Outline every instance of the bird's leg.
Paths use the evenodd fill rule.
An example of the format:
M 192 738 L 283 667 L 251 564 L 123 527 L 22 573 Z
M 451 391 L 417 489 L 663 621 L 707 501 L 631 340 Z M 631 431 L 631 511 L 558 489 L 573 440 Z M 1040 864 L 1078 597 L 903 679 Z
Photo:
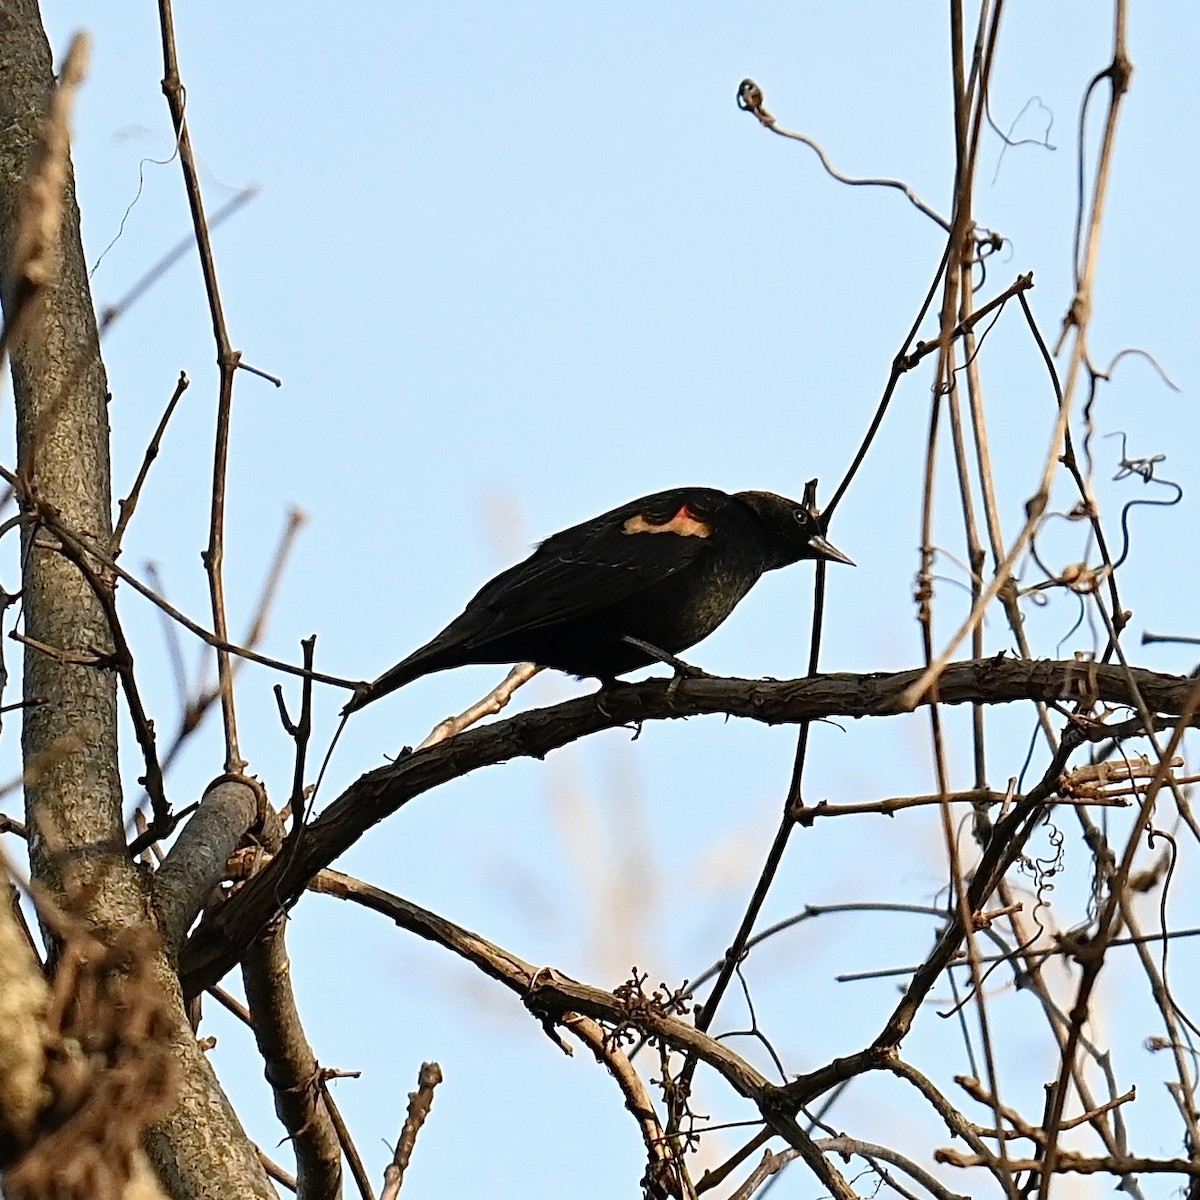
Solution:
M 657 661 L 665 664 L 671 667 L 675 673 L 676 678 L 698 678 L 703 677 L 707 674 L 702 670 L 685 662 L 677 657 L 643 640 L 630 635 L 622 635 L 622 641 Z
M 519 664 L 512 669 L 502 682 L 484 697 L 459 715 L 447 718 L 438 724 L 416 749 L 420 750 L 434 745 L 465 730 L 485 717 L 500 712 L 508 703 L 515 691 L 540 671 L 541 667 L 529 662 Z
M 604 700 L 606 696 L 618 691 L 632 686 L 629 682 L 615 677 L 598 677 L 600 686 L 594 695 L 598 709 L 607 719 L 612 719 L 613 714 L 605 707 Z

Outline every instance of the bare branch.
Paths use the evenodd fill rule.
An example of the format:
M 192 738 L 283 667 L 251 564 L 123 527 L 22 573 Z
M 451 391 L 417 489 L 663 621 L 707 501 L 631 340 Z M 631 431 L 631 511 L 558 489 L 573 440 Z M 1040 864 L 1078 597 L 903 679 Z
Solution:
M 116 577 L 124 581 L 180 625 L 212 647 L 291 675 L 302 677 L 309 675 L 316 681 L 352 691 L 358 688 L 359 682 L 319 672 L 306 672 L 303 667 L 265 656 L 247 647 L 237 645 L 217 637 L 169 603 L 153 589 L 119 565 L 92 541 L 70 527 L 48 510 L 38 509 L 39 522 L 64 543 L 93 558 Z M 17 484 L 17 478 L 4 467 L 0 467 L 0 477 Z
M 151 465 L 158 455 L 166 428 L 183 394 L 190 382 L 186 374 L 181 371 L 176 386 L 147 448 L 137 475 L 127 498 L 118 501 L 120 516 L 110 542 L 110 553 L 115 560 L 120 554 L 123 536 L 135 509 Z
M 178 243 L 153 266 L 114 304 L 106 306 L 101 312 L 100 331 L 102 336 L 177 262 L 191 252 L 197 246 L 194 232 Z M 247 187 L 240 191 L 214 213 L 208 224 L 210 231 L 215 229 L 257 195 L 257 187 Z
M 598 730 L 651 720 L 720 713 L 774 723 L 842 717 L 883 716 L 902 712 L 906 694 L 919 671 L 890 674 L 817 676 L 793 681 L 751 681 L 710 678 L 687 680 L 650 680 L 604 693 L 601 701 L 589 696 L 503 720 L 400 759 L 363 776 L 307 827 L 307 834 L 285 864 L 278 860 L 245 887 L 185 948 L 181 957 L 186 991 L 191 994 L 219 980 L 278 907 L 292 904 L 316 872 L 331 863 L 368 829 L 420 793 L 479 768 L 523 756 L 538 757 Z M 1120 668 L 1080 662 L 1028 662 L 1000 658 L 949 665 L 938 684 L 942 704 L 1079 698 L 1126 705 L 1132 702 L 1127 676 Z M 1190 693 L 1189 679 L 1137 670 L 1133 675 L 1152 712 L 1180 714 Z
M 857 187 L 880 187 L 900 190 L 917 209 L 944 229 L 950 231 L 950 223 L 916 195 L 911 187 L 901 181 L 887 178 L 858 178 L 847 176 L 836 169 L 821 146 L 809 136 L 786 129 L 778 124 L 775 117 L 766 109 L 762 90 L 754 80 L 745 78 L 739 86 L 737 100 L 739 108 L 754 115 L 765 128 L 785 138 L 799 142 L 811 148 L 818 156 L 824 169 L 832 178 L 845 185 Z
M 509 702 L 516 691 L 542 669 L 532 663 L 522 663 L 514 667 L 501 683 L 480 700 L 456 716 L 447 718 L 438 724 L 416 749 L 422 750 L 464 731 L 484 718 L 499 713 Z
M 285 943 L 286 924 L 281 922 L 268 929 L 249 949 L 243 963 L 242 975 L 251 1014 L 251 1026 L 264 1063 L 264 1073 L 273 1091 L 276 1110 L 296 1153 L 298 1190 L 308 1200 L 339 1200 L 342 1187 L 341 1149 L 322 1094 L 320 1068 L 302 1025 L 291 979 L 291 966 Z
M 362 1200 L 374 1200 L 374 1195 L 369 1176 L 350 1135 L 349 1131 L 328 1085 L 328 1072 L 322 1072 L 320 1083 L 324 1103 L 342 1149 L 346 1156 L 351 1174 L 354 1179 Z
M 242 354 L 232 348 L 223 311 L 209 229 L 185 112 L 184 89 L 179 74 L 171 0 L 159 0 L 164 72 L 162 87 L 168 102 L 176 134 L 179 153 L 211 315 L 220 377 L 215 444 L 209 542 L 203 557 L 208 574 L 215 636 L 224 643 L 228 640 L 223 574 L 226 477 L 234 376 Z M 218 647 L 217 655 L 226 746 L 225 771 L 239 775 L 246 765 L 239 751 L 234 696 L 229 651 Z
M 210 785 L 197 811 L 183 828 L 153 879 L 154 895 L 162 932 L 169 947 L 178 946 L 210 894 L 223 878 L 227 861 L 259 816 L 260 798 L 249 782 L 222 778 Z
M 402 1187 L 404 1175 L 410 1161 L 417 1137 L 430 1111 L 435 1089 L 443 1080 L 441 1068 L 435 1061 L 421 1064 L 417 1091 L 410 1092 L 406 1118 L 394 1152 L 393 1160 L 385 1172 L 385 1182 L 379 1200 L 396 1200 Z

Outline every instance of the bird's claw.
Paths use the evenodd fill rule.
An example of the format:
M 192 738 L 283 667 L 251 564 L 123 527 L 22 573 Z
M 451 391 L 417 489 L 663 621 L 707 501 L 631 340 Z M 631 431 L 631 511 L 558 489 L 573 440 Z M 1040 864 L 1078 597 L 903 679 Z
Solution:
M 627 681 L 612 679 L 601 679 L 599 688 L 594 695 L 598 709 L 604 717 L 611 720 L 615 717 L 605 706 L 603 701 L 606 695 L 618 690 L 630 686 Z
M 669 701 L 673 698 L 683 680 L 692 680 L 711 677 L 708 673 L 699 668 L 676 659 L 673 677 L 668 685 L 666 695 Z
M 653 645 L 641 639 L 626 634 L 621 640 L 645 654 L 651 659 L 672 667 L 676 681 L 682 678 L 687 678 L 691 679 L 705 677 L 706 672 L 685 662 L 676 656 Z

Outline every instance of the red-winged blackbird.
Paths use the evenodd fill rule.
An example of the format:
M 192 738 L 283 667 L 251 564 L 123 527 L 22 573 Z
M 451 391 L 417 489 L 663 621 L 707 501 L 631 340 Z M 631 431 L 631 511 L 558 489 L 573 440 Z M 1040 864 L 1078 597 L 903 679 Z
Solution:
M 432 640 L 357 692 L 344 711 L 352 712 L 423 675 L 467 664 L 531 662 L 582 677 L 595 676 L 605 683 L 660 658 L 665 660 L 700 641 L 720 625 L 763 573 L 808 558 L 852 563 L 823 537 L 810 507 L 768 492 L 750 491 L 730 495 L 714 489 L 689 487 L 648 495 L 547 538 L 529 557 L 487 583 L 454 621 Z

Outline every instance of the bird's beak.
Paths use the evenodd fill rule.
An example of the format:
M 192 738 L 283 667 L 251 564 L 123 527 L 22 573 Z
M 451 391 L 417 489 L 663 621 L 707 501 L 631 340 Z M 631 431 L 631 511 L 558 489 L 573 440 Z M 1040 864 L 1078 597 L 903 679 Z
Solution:
M 822 536 L 818 535 L 811 538 L 808 544 L 818 558 L 854 566 L 854 561 L 835 547 Z

